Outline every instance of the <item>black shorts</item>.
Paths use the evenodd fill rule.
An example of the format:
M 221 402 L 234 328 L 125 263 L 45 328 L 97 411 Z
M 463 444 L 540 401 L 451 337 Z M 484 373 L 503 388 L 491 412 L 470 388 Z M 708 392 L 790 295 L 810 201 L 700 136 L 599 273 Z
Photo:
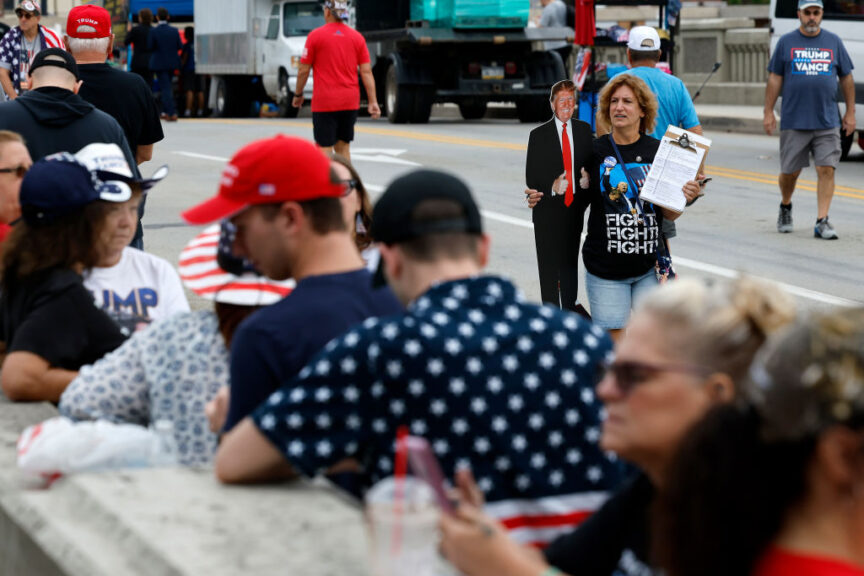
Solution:
M 312 112 L 314 141 L 321 147 L 332 147 L 337 141 L 350 142 L 354 140 L 354 128 L 358 115 L 358 110 L 341 110 L 343 111 L 321 112 Z
M 183 92 L 204 92 L 204 76 L 191 72 L 183 72 L 181 75 L 181 84 Z

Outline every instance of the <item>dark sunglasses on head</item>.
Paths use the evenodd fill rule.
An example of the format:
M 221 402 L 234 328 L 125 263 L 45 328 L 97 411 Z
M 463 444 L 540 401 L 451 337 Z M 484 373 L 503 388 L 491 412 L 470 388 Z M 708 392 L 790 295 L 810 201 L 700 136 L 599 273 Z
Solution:
M 0 173 L 15 173 L 18 178 L 23 178 L 29 169 L 29 167 L 22 165 L 16 167 L 6 168 L 0 169 Z
M 656 364 L 628 361 L 615 361 L 602 364 L 599 376 L 602 380 L 607 374 L 614 377 L 616 385 L 623 395 L 627 395 L 637 386 L 664 372 L 674 372 L 687 373 L 699 376 L 706 376 L 709 371 L 704 368 L 692 365 L 682 364 Z
M 341 183 L 346 185 L 346 189 L 343 193 L 343 197 L 349 195 L 352 191 L 356 190 L 358 185 L 358 181 L 354 179 L 350 179 L 348 180 L 343 180 Z

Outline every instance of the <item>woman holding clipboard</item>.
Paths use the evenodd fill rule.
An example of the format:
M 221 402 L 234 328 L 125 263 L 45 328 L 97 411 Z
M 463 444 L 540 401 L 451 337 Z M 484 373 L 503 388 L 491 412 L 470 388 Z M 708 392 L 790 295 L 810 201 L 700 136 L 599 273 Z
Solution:
M 616 337 L 627 322 L 634 304 L 658 284 L 655 267 L 663 219 L 674 220 L 681 214 L 640 200 L 639 193 L 654 160 L 660 141 L 648 135 L 654 128 L 658 105 L 655 97 L 644 81 L 632 75 L 622 74 L 613 78 L 600 93 L 597 116 L 598 134 L 603 134 L 595 139 L 592 167 L 580 180 L 581 194 L 588 194 L 591 208 L 587 236 L 582 251 L 586 272 L 586 287 L 593 321 Z M 682 188 L 688 202 L 698 197 L 701 189 L 699 183 L 693 179 Z

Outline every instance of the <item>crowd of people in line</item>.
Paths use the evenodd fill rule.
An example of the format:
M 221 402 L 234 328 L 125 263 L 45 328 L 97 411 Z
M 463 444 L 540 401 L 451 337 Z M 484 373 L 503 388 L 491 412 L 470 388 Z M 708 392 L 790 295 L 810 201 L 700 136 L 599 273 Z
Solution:
M 324 476 L 355 498 L 394 471 L 394 442 L 401 428 L 426 439 L 453 485 L 454 511 L 440 515 L 441 553 L 468 576 L 783 574 L 864 576 L 864 309 L 802 313 L 780 287 L 754 278 L 658 282 L 654 271 L 663 222 L 679 215 L 641 201 L 631 188 L 631 164 L 648 171 L 659 142 L 652 137 L 659 103 L 647 82 L 629 73 L 612 78 L 600 95 L 596 140 L 571 121 L 576 87 L 564 80 L 551 90 L 556 160 L 526 193 L 537 222 L 565 222 L 570 207 L 591 208 L 584 256 L 592 321 L 575 312 L 560 271 L 541 270 L 541 284 L 555 275 L 556 305 L 529 303 L 510 280 L 484 272 L 493 246 L 467 183 L 444 170 L 415 169 L 393 180 L 373 206 L 360 175 L 348 159 L 298 137 L 280 135 L 246 144 L 226 164 L 215 196 L 181 214 L 191 225 L 208 225 L 181 251 L 179 269 L 141 249 L 140 219 L 144 202 L 169 172 L 164 166 L 145 178 L 138 169 L 163 133 L 146 135 L 131 95 L 121 113 L 97 104 L 111 86 L 145 86 L 142 80 L 115 79 L 101 67 L 113 41 L 102 9 L 88 4 L 70 12 L 64 48 L 46 48 L 35 55 L 28 72 L 29 90 L 0 107 L 0 326 L 2 392 L 12 401 L 49 401 L 73 421 L 99 420 L 144 425 L 171 420 L 181 465 L 210 465 L 223 483 L 255 483 Z M 534 131 L 527 161 L 542 157 L 544 132 Z M 182 285 L 214 305 L 191 311 Z M 691 203 L 703 193 L 701 175 L 681 190 Z M 91 99 L 82 98 L 79 79 L 86 73 L 94 77 Z M 570 154 L 557 163 L 561 142 Z

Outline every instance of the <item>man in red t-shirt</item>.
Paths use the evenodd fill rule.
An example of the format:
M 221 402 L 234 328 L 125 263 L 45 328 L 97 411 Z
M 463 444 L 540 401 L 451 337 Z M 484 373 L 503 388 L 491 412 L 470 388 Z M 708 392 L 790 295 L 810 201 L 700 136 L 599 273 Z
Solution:
M 32 164 L 32 160 L 21 136 L 17 133 L 5 130 L 0 130 L 0 242 L 2 242 L 11 230 L 9 224 L 21 217 L 21 210 L 19 200 L 19 193 L 24 174 Z
M 315 76 L 312 105 L 314 141 L 328 154 L 331 149 L 350 160 L 350 143 L 354 137 L 354 127 L 358 114 L 360 96 L 357 75 L 358 66 L 368 99 L 368 111 L 372 118 L 379 118 L 381 113 L 378 105 L 374 78 L 371 69 L 369 53 L 363 36 L 345 24 L 344 20 L 348 17 L 348 3 L 343 0 L 324 0 L 325 25 L 312 31 L 307 38 L 297 77 L 296 92 L 291 105 L 299 108 L 304 102 L 303 91 L 311 69 L 314 68 Z

